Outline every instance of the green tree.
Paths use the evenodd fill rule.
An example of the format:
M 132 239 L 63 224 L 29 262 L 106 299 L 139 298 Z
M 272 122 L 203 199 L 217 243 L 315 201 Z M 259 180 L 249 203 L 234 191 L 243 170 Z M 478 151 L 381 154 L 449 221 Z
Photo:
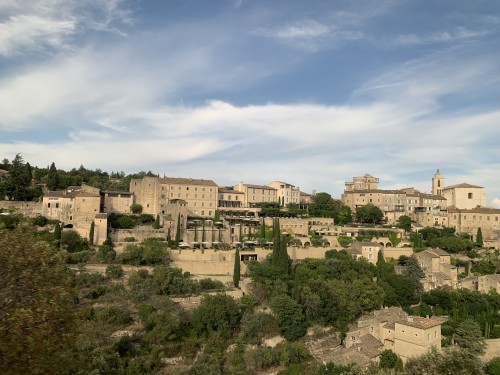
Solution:
M 379 364 L 381 368 L 389 369 L 393 369 L 397 367 L 401 367 L 402 369 L 402 362 L 398 355 L 393 352 L 392 350 L 388 349 L 389 350 L 384 350 L 381 354 Z
M 47 176 L 47 188 L 52 191 L 59 189 L 60 185 L 60 177 L 54 162 L 53 161 L 49 168 Z
M 272 298 L 270 304 L 272 310 L 276 317 L 282 333 L 285 338 L 290 341 L 295 341 L 306 334 L 306 326 L 301 305 L 289 296 L 285 294 L 281 294 Z
M 218 294 L 216 295 L 205 295 L 202 299 L 200 305 L 193 311 L 192 318 L 192 322 L 193 332 L 199 337 L 207 337 L 214 332 L 218 332 L 223 338 L 229 338 L 237 327 L 240 319 L 240 316 L 238 306 L 235 300 L 230 296 L 223 294 Z
M 410 256 L 406 262 L 406 267 L 404 271 L 404 275 L 411 280 L 415 288 L 414 294 L 416 298 L 420 299 L 423 292 L 423 288 L 422 279 L 426 276 L 419 264 L 415 256 Z
M 57 249 L 58 248 L 60 247 L 61 235 L 61 230 L 60 223 L 58 222 L 56 222 L 54 230 L 54 238 L 56 245 Z
M 20 154 L 17 154 L 11 163 L 8 174 L 4 182 L 5 192 L 6 196 L 10 199 L 17 200 L 26 200 L 29 198 L 29 194 L 28 189 L 31 183 L 31 168 L 28 163 L 25 164 L 23 159 Z
M 75 317 L 74 300 L 75 296 L 70 275 L 54 249 L 37 241 L 28 227 L 22 225 L 12 230 L 0 230 L 0 285 L 0 342 L 0 373 L 8 375 L 13 374 L 62 374 L 71 373 L 73 366 L 72 355 L 75 333 Z
M 480 360 L 476 357 L 471 356 L 468 352 L 462 349 L 452 348 L 443 350 L 440 354 L 434 347 L 430 352 L 418 357 L 412 357 L 406 362 L 404 370 L 405 375 L 428 375 L 432 374 L 447 375 L 480 375 L 484 374 L 483 370 L 483 366 Z
M 460 347 L 464 349 L 473 356 L 478 356 L 484 354 L 485 348 L 486 346 L 484 337 L 482 335 L 481 328 L 477 322 L 469 318 L 465 320 L 460 323 L 455 331 L 454 340 L 456 344 Z
M 153 228 L 156 229 L 160 229 L 161 225 L 160 224 L 160 219 L 159 215 L 156 215 L 155 222 L 153 224 Z
M 89 242 L 92 246 L 94 243 L 94 239 L 95 225 L 94 221 L 92 221 L 89 234 Z
M 240 275 L 240 256 L 239 251 L 240 250 L 236 249 L 235 256 L 234 264 L 233 277 L 233 283 L 236 288 L 239 287 Z
M 406 215 L 403 215 L 399 217 L 398 222 L 398 226 L 403 229 L 407 232 L 410 232 L 411 230 L 411 219 L 410 217 Z
M 369 203 L 367 205 L 356 208 L 356 218 L 358 222 L 365 223 L 371 223 L 376 224 L 380 223 L 383 219 L 384 215 L 380 208 L 379 208 L 374 205 Z
M 142 205 L 135 203 L 130 206 L 131 213 L 132 212 L 134 214 L 141 214 L 143 209 Z
M 495 357 L 488 362 L 485 367 L 485 371 L 486 375 L 500 375 L 500 357 Z
M 309 206 L 309 212 L 311 216 L 326 217 L 333 217 L 334 207 L 334 201 L 330 194 L 325 192 L 321 192 L 316 194 L 313 198 L 313 202 Z
M 181 217 L 179 212 L 176 224 L 175 244 L 177 246 L 178 246 L 181 239 Z
M 73 230 L 66 230 L 61 233 L 61 246 L 71 253 L 81 251 L 87 249 L 88 247 L 86 243 L 80 235 L 79 233 Z
M 476 246 L 481 247 L 483 247 L 483 239 L 481 227 L 478 227 L 476 237 Z

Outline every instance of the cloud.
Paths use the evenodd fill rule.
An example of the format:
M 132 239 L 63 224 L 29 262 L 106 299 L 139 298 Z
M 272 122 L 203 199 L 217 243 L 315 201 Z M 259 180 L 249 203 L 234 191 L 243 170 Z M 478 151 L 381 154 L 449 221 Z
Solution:
M 446 43 L 465 40 L 480 38 L 490 34 L 490 31 L 482 30 L 472 30 L 462 27 L 458 27 L 454 30 L 450 31 L 443 31 L 431 33 L 430 34 L 418 35 L 414 33 L 396 36 L 394 43 L 400 46 L 409 46 L 430 44 L 437 43 Z
M 295 47 L 307 50 L 315 51 L 334 48 L 337 43 L 344 41 L 353 41 L 365 38 L 365 35 L 360 31 L 356 30 L 342 29 L 332 23 L 330 24 L 322 23 L 316 20 L 311 19 L 307 19 L 284 25 L 284 26 L 273 28 L 260 28 L 253 31 L 254 35 L 273 39 Z
M 0 14 L 3 14 L 3 19 L 0 19 L 0 56 L 8 57 L 17 55 L 26 52 L 50 52 L 68 49 L 73 42 L 72 38 L 88 30 L 96 30 L 125 34 L 115 25 L 131 25 L 133 21 L 132 13 L 124 4 L 123 0 L 40 0 L 34 1 L 24 0 L 8 1 L 0 3 Z

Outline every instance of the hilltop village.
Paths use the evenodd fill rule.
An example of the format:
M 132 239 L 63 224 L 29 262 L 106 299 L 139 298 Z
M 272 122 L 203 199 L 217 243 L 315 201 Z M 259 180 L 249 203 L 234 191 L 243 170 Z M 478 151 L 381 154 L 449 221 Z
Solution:
M 39 186 L 42 193 L 37 201 L 12 200 L 7 188 L 6 200 L 0 201 L 1 215 L 20 214 L 44 225 L 42 229 L 55 234 L 54 223 L 65 233 L 76 232 L 95 253 L 71 250 L 69 244 L 56 244 L 68 252 L 68 263 L 79 263 L 80 278 L 92 269 L 102 273 L 101 264 L 107 264 L 106 274 L 121 268 L 115 264 L 118 258 L 126 265 L 145 266 L 142 270 L 134 268 L 126 269 L 129 289 L 150 279 L 152 283 L 166 271 L 170 285 L 168 291 L 160 285 L 150 293 L 169 294 L 170 300 L 196 312 L 207 301 L 196 296 L 203 281 L 208 288 L 222 289 L 222 282 L 208 281 L 208 276 L 226 282 L 225 295 L 261 305 L 261 310 L 246 312 L 267 320 L 269 305 L 281 330 L 276 337 L 254 335 L 257 344 L 288 357 L 295 340 L 305 336 L 304 349 L 308 354 L 296 362 L 270 359 L 268 364 L 246 364 L 249 373 L 260 373 L 268 367 L 305 362 L 311 355 L 317 363 L 331 363 L 350 374 L 353 364 L 367 368 L 374 363 L 385 363 L 388 355 L 394 355 L 396 371 L 419 356 L 438 355 L 444 346 L 453 346 L 458 327 L 471 313 L 466 301 L 462 311 L 456 303 L 440 304 L 441 293 L 457 292 L 453 298 L 469 298 L 472 292 L 497 301 L 496 295 L 500 293 L 499 254 L 500 240 L 499 209 L 488 207 L 484 187 L 465 183 L 447 186 L 443 175 L 438 170 L 430 180 L 431 193 L 422 193 L 413 188 L 386 190 L 379 188 L 380 179 L 368 174 L 347 180 L 341 199 L 334 199 L 326 193 L 306 193 L 288 182 L 274 181 L 266 185 L 238 183 L 233 186 L 220 186 L 212 180 L 145 175 L 130 179 L 128 189 L 116 190 L 99 188 L 86 183 L 50 191 L 45 182 Z M 475 316 L 480 336 L 492 339 L 500 338 L 500 318 L 492 306 Z M 188 368 L 186 374 L 196 373 L 187 353 L 173 359 L 163 352 L 162 364 L 141 364 L 145 368 Z M 274 266 L 276 251 L 282 248 L 288 256 L 282 276 L 265 267 Z M 138 327 L 122 324 L 126 329 L 112 333 L 106 340 L 132 340 Z M 168 248 L 168 256 L 146 261 L 141 251 L 162 242 L 160 253 Z M 318 335 L 309 329 L 306 334 L 306 321 L 328 323 L 335 329 Z M 280 305 L 287 311 L 299 309 L 301 318 L 294 323 L 281 320 Z M 339 280 L 328 286 L 333 294 L 322 295 L 320 290 L 329 277 L 317 276 L 323 272 Z M 358 307 L 349 307 L 348 298 L 335 295 L 334 289 L 350 290 Z M 12 171 L 0 170 L 0 181 L 7 181 Z M 335 310 L 339 310 L 339 316 L 326 318 L 317 314 L 331 314 Z M 274 295 L 280 288 L 287 291 L 284 296 Z M 484 353 L 484 338 L 480 338 L 481 348 L 477 353 Z M 187 284 L 173 288 L 174 280 Z M 99 309 L 99 305 L 89 301 L 93 309 Z M 140 305 L 133 314 L 142 314 Z M 300 278 L 308 281 L 300 288 Z M 185 353 L 179 347 L 171 352 Z M 255 326 L 256 332 L 268 328 Z M 123 366 L 129 366 L 127 354 Z M 162 311 L 159 306 L 150 311 Z M 448 233 L 444 240 L 438 236 Z M 139 260 L 129 261 L 133 255 Z M 324 307 L 333 302 L 335 307 Z M 191 281 L 193 276 L 201 281 Z

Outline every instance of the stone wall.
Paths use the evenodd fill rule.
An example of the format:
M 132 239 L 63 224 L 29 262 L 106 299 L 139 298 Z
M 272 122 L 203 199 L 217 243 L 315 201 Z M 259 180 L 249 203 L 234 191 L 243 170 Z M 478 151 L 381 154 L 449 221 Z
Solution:
M 0 209 L 11 210 L 15 212 L 20 213 L 27 217 L 35 217 L 41 215 L 42 211 L 42 202 L 36 202 L 14 201 L 0 201 Z
M 181 268 L 186 271 L 192 274 L 209 275 L 232 275 L 234 267 L 234 262 L 235 250 L 220 250 L 208 249 L 202 250 L 198 249 L 194 250 L 190 249 L 184 250 L 171 250 L 171 257 L 173 261 L 172 266 Z M 293 247 L 288 247 L 288 254 L 293 261 L 309 258 L 324 258 L 325 252 L 332 248 L 311 248 L 305 249 Z M 258 248 L 251 251 L 240 251 L 240 256 L 249 255 L 256 255 L 258 261 L 264 260 L 266 256 L 272 253 L 272 250 Z M 245 263 L 241 261 L 241 274 L 244 275 L 247 271 L 247 267 Z
M 166 239 L 167 233 L 165 228 L 155 229 L 151 226 L 141 226 L 131 229 L 112 229 L 109 234 L 109 235 L 114 243 L 123 242 L 125 238 L 130 237 L 134 237 L 137 241 L 141 242 L 147 238 L 159 238 Z M 173 235 L 175 236 L 175 232 Z

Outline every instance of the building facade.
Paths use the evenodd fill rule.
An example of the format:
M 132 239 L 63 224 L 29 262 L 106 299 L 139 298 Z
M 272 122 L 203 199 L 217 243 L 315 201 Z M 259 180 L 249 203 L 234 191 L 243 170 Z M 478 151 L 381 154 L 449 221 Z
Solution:
M 163 215 L 168 214 L 167 210 L 167 206 L 171 201 L 180 199 L 186 202 L 188 213 L 189 216 L 210 217 L 214 217 L 218 206 L 218 186 L 214 181 L 210 180 L 183 178 L 177 178 L 167 177 L 163 178 L 153 177 L 145 177 L 141 179 L 132 179 L 130 183 L 130 192 L 134 194 L 136 203 L 141 205 L 144 213 L 155 215 Z

